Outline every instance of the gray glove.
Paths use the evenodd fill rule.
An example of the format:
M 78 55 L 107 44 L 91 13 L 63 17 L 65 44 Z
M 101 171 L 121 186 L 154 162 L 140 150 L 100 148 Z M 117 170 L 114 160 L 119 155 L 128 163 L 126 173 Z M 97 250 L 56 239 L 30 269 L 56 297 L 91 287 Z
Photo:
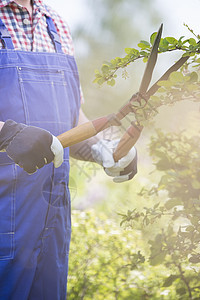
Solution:
M 49 132 L 45 130 L 38 127 L 30 126 L 16 122 L 11 120 L 7 120 L 4 124 L 0 132 L 0 152 L 6 152 L 9 157 L 17 164 L 24 169 L 27 173 L 31 174 L 45 165 L 53 161 L 55 167 L 59 167 L 63 161 L 63 148 L 61 144 L 58 139 Z

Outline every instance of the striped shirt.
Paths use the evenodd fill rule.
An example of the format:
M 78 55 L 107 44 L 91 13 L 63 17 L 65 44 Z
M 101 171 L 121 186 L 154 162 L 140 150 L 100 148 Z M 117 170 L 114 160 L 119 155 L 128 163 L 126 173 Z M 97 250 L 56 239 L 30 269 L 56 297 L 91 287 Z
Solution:
M 55 52 L 55 48 L 47 30 L 46 17 L 44 16 L 50 16 L 55 24 L 57 31 L 60 37 L 63 52 L 69 55 L 74 56 L 74 49 L 72 39 L 68 25 L 51 7 L 47 5 L 41 0 L 33 0 L 33 13 L 32 18 L 27 9 L 21 5 L 11 0 L 0 0 L 0 17 L 6 26 L 12 38 L 13 43 L 16 50 L 39 52 Z M 81 87 L 80 86 L 81 102 L 82 104 L 84 100 Z M 0 49 L 4 48 L 3 47 L 3 43 L 0 39 Z
M 69 28 L 66 22 L 50 7 L 44 4 L 42 0 L 33 0 L 33 14 L 32 18 L 26 8 L 10 0 L 0 0 L 0 17 L 10 32 L 15 49 L 20 50 L 26 51 L 43 52 L 55 52 L 55 49 L 51 39 L 48 33 L 47 28 L 45 15 L 51 17 L 54 22 L 56 28 L 61 40 L 62 49 L 65 54 L 74 55 L 74 50 L 71 36 Z M 4 47 L 3 46 L 2 42 L 0 42 L 0 48 Z

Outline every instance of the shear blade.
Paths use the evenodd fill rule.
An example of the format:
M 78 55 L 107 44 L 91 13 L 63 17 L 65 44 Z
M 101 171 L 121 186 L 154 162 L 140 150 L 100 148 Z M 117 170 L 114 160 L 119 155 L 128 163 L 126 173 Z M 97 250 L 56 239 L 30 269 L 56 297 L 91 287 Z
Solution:
M 145 94 L 150 83 L 152 76 L 153 71 L 157 60 L 158 50 L 159 45 L 161 38 L 163 26 L 163 24 L 162 23 L 158 31 L 152 47 L 147 63 L 143 77 L 141 83 L 139 90 L 139 95 Z

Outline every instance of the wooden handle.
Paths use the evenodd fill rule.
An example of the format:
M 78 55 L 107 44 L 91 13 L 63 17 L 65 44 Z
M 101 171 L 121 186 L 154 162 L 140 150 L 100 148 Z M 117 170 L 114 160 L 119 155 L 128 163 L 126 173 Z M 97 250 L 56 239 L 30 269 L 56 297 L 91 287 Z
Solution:
M 57 137 L 61 143 L 64 148 L 68 147 L 88 139 L 95 135 L 101 131 L 111 126 L 117 126 L 121 125 L 120 121 L 117 118 L 115 114 L 110 114 L 112 115 L 105 116 L 83 124 L 76 127 L 66 132 L 61 134 Z
M 134 145 L 137 141 L 139 137 L 143 127 L 136 126 L 133 122 L 132 124 L 127 130 L 122 137 L 113 155 L 115 162 L 116 162 L 120 159 L 125 156 Z
M 68 147 L 87 139 L 97 134 L 97 133 L 93 125 L 92 121 L 91 121 L 78 126 L 64 133 L 63 133 L 58 136 L 57 137 L 61 143 L 64 148 Z

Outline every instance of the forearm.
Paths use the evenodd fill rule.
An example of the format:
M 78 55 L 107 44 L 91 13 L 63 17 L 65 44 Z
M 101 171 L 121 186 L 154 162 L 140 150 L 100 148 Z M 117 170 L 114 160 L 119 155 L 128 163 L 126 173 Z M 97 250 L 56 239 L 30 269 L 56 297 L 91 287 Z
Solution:
M 92 145 L 97 143 L 100 138 L 99 136 L 102 134 L 98 134 L 98 135 L 79 143 L 74 145 L 70 147 L 70 156 L 76 159 L 81 160 L 95 162 L 92 156 L 91 151 L 91 147 Z M 80 112 L 78 126 L 89 121 L 87 117 L 85 115 L 81 109 Z
M 97 143 L 99 139 L 96 136 L 85 141 L 79 143 L 70 147 L 70 156 L 74 158 L 79 160 L 95 162 L 92 156 L 91 151 L 91 147 L 92 145 Z

